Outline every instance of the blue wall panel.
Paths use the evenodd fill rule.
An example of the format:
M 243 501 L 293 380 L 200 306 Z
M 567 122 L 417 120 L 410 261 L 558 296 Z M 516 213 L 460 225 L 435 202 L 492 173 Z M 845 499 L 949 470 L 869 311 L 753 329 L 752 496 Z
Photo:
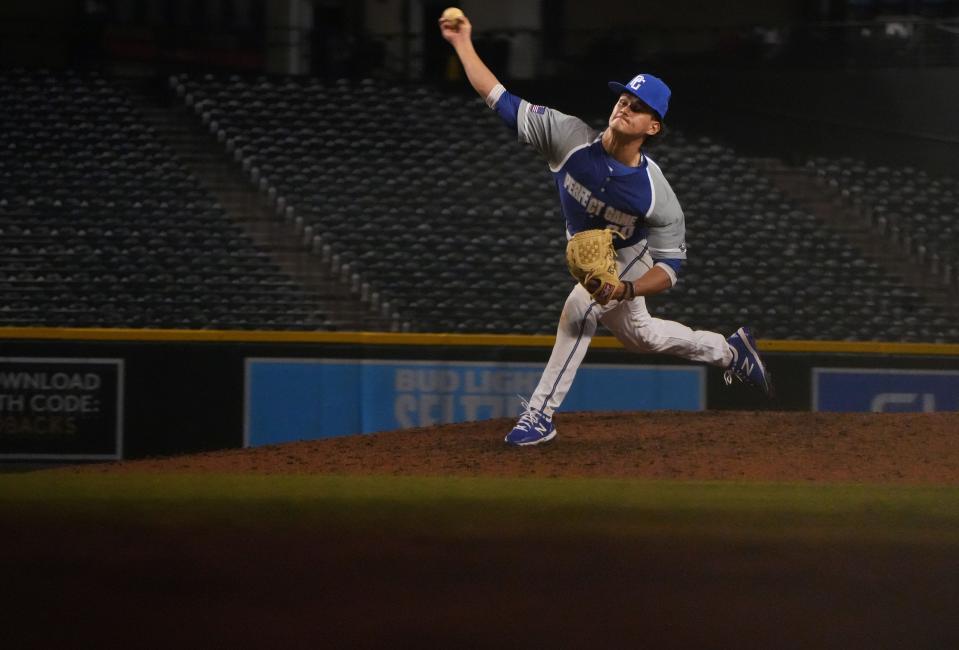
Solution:
M 441 423 L 482 420 L 519 414 L 520 397 L 528 397 L 536 386 L 543 368 L 540 364 L 472 362 L 437 362 L 342 360 L 248 359 L 246 366 L 245 444 L 257 445 L 379 431 Z M 583 365 L 563 406 L 563 411 L 656 410 L 701 410 L 705 408 L 705 371 L 702 367 L 668 366 Z
M 953 411 L 959 410 L 959 371 L 857 369 L 834 369 L 816 368 L 813 372 L 813 410 L 837 412 L 912 412 Z

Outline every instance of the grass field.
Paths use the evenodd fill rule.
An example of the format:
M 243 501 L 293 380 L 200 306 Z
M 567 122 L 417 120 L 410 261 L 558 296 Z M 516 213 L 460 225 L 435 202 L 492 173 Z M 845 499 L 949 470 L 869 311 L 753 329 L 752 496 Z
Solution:
M 574 479 L 536 479 L 281 475 L 170 475 L 152 474 L 86 475 L 42 473 L 0 476 L 0 506 L 8 514 L 65 518 L 97 516 L 157 525 L 221 521 L 247 526 L 286 525 L 298 526 L 331 521 L 345 528 L 389 525 L 395 531 L 418 532 L 426 519 L 435 534 L 471 534 L 482 528 L 485 534 L 682 535 L 690 534 L 748 539 L 843 539 L 851 541 L 919 543 L 924 542 L 959 543 L 959 487 L 851 485 Z
M 517 645 L 583 647 L 955 647 L 959 638 L 953 620 L 959 597 L 959 487 L 606 480 L 287 475 L 76 474 L 39 472 L 0 476 L 1 569 L 18 595 L 11 617 L 14 647 L 44 647 L 109 632 L 118 641 L 143 647 L 268 647 L 499 647 Z

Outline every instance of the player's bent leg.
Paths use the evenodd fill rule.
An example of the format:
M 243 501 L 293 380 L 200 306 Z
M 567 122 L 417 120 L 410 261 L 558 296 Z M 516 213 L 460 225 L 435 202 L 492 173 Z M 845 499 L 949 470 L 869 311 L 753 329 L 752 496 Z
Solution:
M 775 395 L 771 377 L 758 352 L 758 348 L 748 327 L 742 327 L 726 340 L 718 333 L 702 330 L 694 330 L 680 323 L 651 317 L 639 298 L 629 303 L 617 307 L 602 315 L 602 321 L 630 351 L 663 353 L 724 368 L 724 379 L 728 385 L 737 380 L 756 387 L 769 397 Z
M 695 330 L 678 322 L 655 318 L 650 315 L 642 298 L 637 298 L 631 301 L 620 304 L 602 315 L 602 322 L 624 345 L 630 351 L 642 353 L 646 352 L 666 354 L 725 368 L 733 361 L 733 353 L 725 337 L 717 333 L 704 330 Z

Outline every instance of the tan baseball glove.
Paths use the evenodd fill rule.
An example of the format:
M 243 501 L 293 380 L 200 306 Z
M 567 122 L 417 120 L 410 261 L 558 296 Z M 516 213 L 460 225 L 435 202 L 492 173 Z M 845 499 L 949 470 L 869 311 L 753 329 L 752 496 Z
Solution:
M 607 304 L 613 297 L 620 283 L 616 263 L 616 256 L 612 237 L 623 235 L 610 229 L 592 229 L 576 233 L 567 243 L 566 256 L 568 267 L 573 277 L 589 291 L 594 300 L 601 305 Z

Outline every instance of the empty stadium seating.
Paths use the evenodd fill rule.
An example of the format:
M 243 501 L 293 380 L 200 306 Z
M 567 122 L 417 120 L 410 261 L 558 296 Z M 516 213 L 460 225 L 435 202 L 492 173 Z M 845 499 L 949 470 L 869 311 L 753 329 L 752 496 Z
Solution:
M 313 79 L 177 76 L 170 83 L 253 181 L 276 202 L 278 211 L 300 221 L 323 256 L 348 267 L 354 279 L 385 298 L 414 331 L 553 333 L 564 298 L 573 284 L 562 259 L 566 236 L 552 180 L 544 163 L 522 146 L 478 98 L 450 96 L 424 89 L 371 82 L 324 84 Z M 959 341 L 957 324 L 923 300 L 919 293 L 863 257 L 850 244 L 823 230 L 812 216 L 788 201 L 744 157 L 707 139 L 691 139 L 675 131 L 653 153 L 673 185 L 686 211 L 689 258 L 677 288 L 649 300 L 655 315 L 726 333 L 749 322 L 761 337 L 784 339 Z
M 234 164 L 270 199 L 278 214 L 297 224 L 322 263 L 331 265 L 364 296 L 414 331 L 552 333 L 565 296 L 574 283 L 564 265 L 565 234 L 554 184 L 545 164 L 511 134 L 478 98 L 447 95 L 421 87 L 366 82 L 325 84 L 314 79 L 178 75 L 171 84 L 222 145 L 225 165 Z M 5 92 L 0 100 L 0 325 L 51 326 L 333 329 L 336 321 L 254 243 L 137 113 L 122 84 L 95 75 L 12 71 L 0 73 Z M 753 324 L 760 337 L 784 339 L 959 341 L 959 327 L 912 288 L 883 271 L 781 194 L 764 175 L 729 147 L 674 131 L 653 152 L 686 209 L 689 256 L 677 288 L 649 300 L 654 315 L 726 333 L 743 323 Z M 816 161 L 817 174 L 871 210 L 876 226 L 946 274 L 957 268 L 956 187 L 952 181 L 928 178 L 918 170 L 871 168 L 855 161 Z
M 0 73 L 0 228 L 0 325 L 103 327 L 328 329 L 331 324 L 296 283 L 279 271 L 266 251 L 259 250 L 135 112 L 122 85 L 95 75 L 63 73 L 11 71 Z
M 736 153 L 707 141 L 675 143 L 659 157 L 686 208 L 692 261 L 686 287 L 697 289 L 700 268 L 707 273 L 706 284 L 725 298 L 721 301 L 738 312 L 741 320 L 756 322 L 774 332 L 774 337 L 845 340 L 956 340 L 959 331 L 951 320 L 923 300 L 918 291 L 884 272 L 877 263 L 867 261 L 850 244 L 822 227 L 811 214 L 790 203 L 770 182 Z M 697 247 L 712 259 L 695 260 Z M 725 199 L 715 200 L 725 190 Z

